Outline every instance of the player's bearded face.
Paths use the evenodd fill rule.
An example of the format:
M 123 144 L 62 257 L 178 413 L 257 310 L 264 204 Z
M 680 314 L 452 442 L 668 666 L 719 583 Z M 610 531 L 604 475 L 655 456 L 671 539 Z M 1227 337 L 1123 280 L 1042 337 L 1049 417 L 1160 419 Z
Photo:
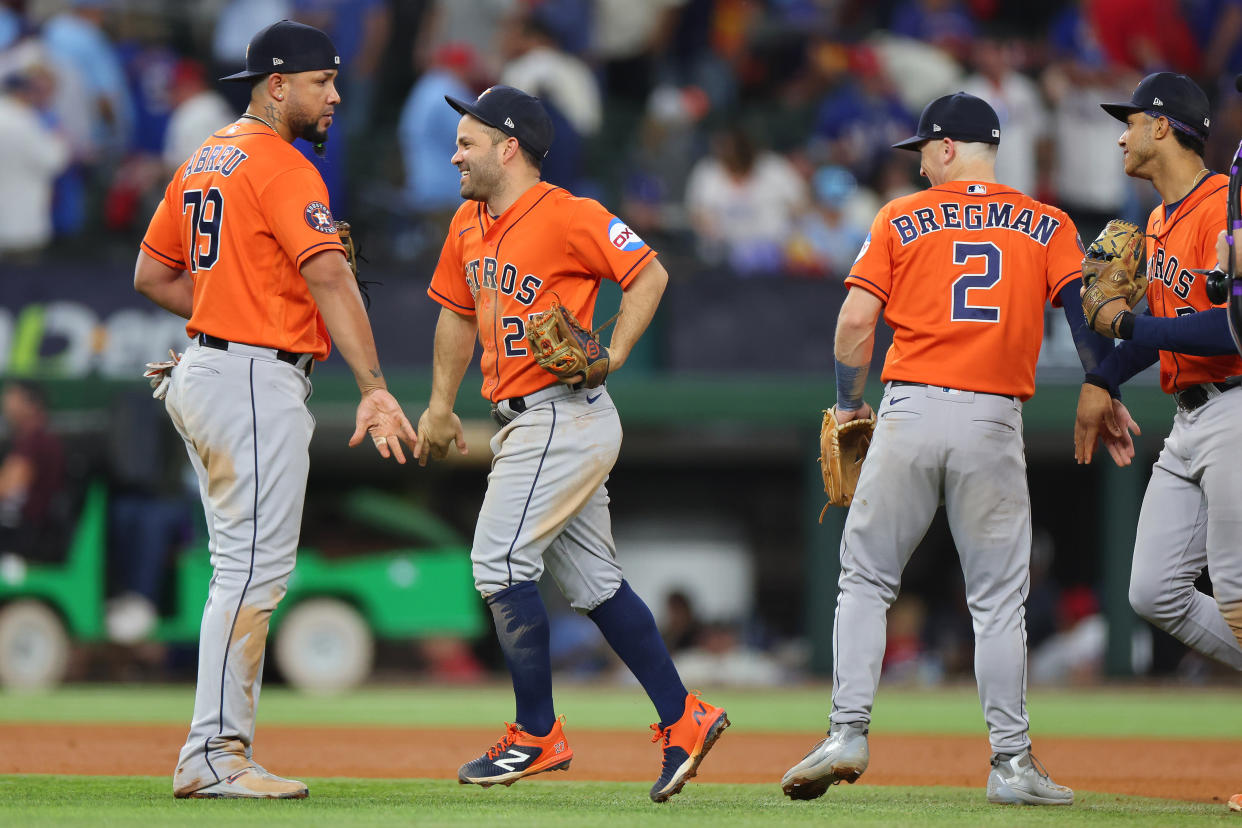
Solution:
M 322 144 L 328 140 L 328 129 L 331 125 L 335 107 L 341 100 L 336 91 L 334 82 L 335 72 L 317 72 L 299 73 L 291 92 L 287 117 L 291 131 L 297 136 L 316 146 L 316 152 L 322 156 Z
M 479 201 L 486 201 L 497 192 L 501 185 L 502 169 L 500 162 L 501 142 L 494 142 L 491 134 L 487 131 L 475 128 L 464 128 L 459 133 L 459 148 L 452 160 L 461 173 L 460 192 L 462 198 Z

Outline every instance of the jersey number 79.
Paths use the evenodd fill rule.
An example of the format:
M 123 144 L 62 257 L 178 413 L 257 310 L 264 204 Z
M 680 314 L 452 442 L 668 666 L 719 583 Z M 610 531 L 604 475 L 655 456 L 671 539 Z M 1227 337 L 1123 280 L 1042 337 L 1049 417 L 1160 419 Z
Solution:
M 187 258 L 191 272 L 196 273 L 200 270 L 207 270 L 214 266 L 219 257 L 220 234 L 223 208 L 223 196 L 218 188 L 212 187 L 205 190 L 187 190 L 183 192 L 183 215 L 190 210 L 190 254 Z

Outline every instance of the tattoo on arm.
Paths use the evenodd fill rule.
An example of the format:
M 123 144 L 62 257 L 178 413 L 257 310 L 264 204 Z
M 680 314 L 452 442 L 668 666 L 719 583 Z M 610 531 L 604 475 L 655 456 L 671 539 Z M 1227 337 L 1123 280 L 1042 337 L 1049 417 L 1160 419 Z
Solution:
M 382 378 L 382 372 L 377 368 L 370 368 L 369 371 L 373 379 L 378 379 Z

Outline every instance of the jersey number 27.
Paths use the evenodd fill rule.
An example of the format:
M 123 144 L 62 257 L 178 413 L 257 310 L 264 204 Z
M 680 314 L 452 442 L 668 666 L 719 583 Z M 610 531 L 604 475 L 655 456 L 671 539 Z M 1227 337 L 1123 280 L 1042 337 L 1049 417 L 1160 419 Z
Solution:
M 995 306 L 972 304 L 968 293 L 972 290 L 984 291 L 993 287 L 1001 280 L 1001 251 L 993 242 L 954 242 L 953 255 L 954 265 L 965 265 L 972 259 L 983 259 L 983 272 L 965 273 L 952 282 L 951 309 L 951 320 L 997 323 L 1000 318 L 1000 308 Z

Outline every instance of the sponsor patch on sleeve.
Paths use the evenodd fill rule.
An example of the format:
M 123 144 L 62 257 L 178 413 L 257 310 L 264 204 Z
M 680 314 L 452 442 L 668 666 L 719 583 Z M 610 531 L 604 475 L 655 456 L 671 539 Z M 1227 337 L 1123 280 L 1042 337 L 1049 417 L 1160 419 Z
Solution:
M 322 233 L 329 234 L 337 233 L 330 211 L 327 206 L 320 202 L 312 201 L 306 207 L 304 213 L 305 220 L 310 227 Z
M 608 237 L 611 244 L 616 248 L 624 252 L 631 252 L 641 248 L 646 244 L 634 231 L 618 218 L 613 217 L 608 227 Z
M 868 235 L 860 249 L 854 261 L 855 265 L 863 257 L 869 248 L 871 241 L 871 235 L 869 232 Z

